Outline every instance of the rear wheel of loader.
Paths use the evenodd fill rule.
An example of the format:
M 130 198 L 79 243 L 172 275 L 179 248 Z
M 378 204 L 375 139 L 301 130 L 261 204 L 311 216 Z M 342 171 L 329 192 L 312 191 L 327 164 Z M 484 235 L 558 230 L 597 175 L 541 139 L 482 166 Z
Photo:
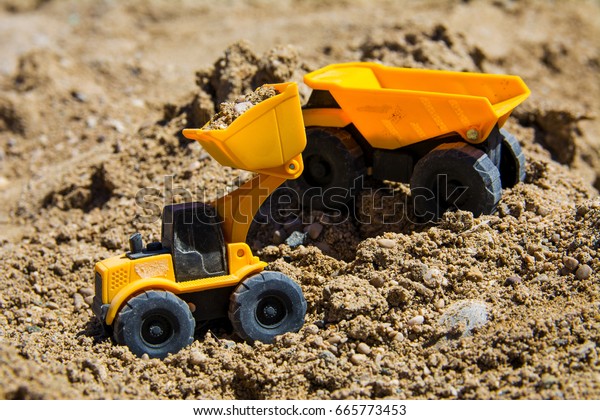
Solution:
M 357 179 L 365 175 L 365 165 L 362 150 L 349 133 L 343 129 L 333 128 L 312 127 L 307 129 L 307 145 L 302 154 L 304 165 L 303 173 L 298 179 L 289 182 L 294 189 L 301 194 L 301 201 L 305 209 L 312 209 L 325 210 L 329 209 L 342 210 L 348 207 L 348 203 L 356 195 Z
M 418 161 L 410 181 L 415 213 L 419 217 L 428 221 L 434 221 L 439 219 L 446 210 L 462 210 L 471 211 L 474 216 L 492 213 L 501 197 L 502 189 L 499 171 L 486 153 L 465 143 L 460 142 L 443 144 L 434 149 Z
M 502 186 L 504 188 L 512 188 L 518 183 L 524 181 L 526 173 L 525 170 L 526 164 L 524 154 L 518 141 L 514 136 L 504 129 L 499 129 L 503 139 L 502 141 L 500 163 L 499 168 L 501 176 Z
M 307 305 L 301 289 L 293 280 L 279 272 L 264 271 L 245 280 L 239 285 L 230 298 L 229 317 L 235 331 L 242 339 L 252 342 L 259 341 L 271 344 L 276 336 L 289 332 L 296 332 L 303 326 Z
M 170 353 L 175 354 L 184 347 L 192 343 L 194 338 L 195 321 L 187 304 L 172 293 L 165 291 L 147 291 L 129 300 L 119 313 L 115 321 L 114 336 L 117 343 L 127 345 L 133 353 L 139 356 L 146 354 L 153 358 L 164 358 Z

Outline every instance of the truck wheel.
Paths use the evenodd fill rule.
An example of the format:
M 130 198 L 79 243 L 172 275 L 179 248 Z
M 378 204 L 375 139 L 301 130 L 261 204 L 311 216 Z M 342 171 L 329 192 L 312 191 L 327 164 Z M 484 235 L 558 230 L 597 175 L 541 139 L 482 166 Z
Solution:
M 148 291 L 129 300 L 119 313 L 115 322 L 114 337 L 118 343 L 127 345 L 133 353 L 139 356 L 145 354 L 153 358 L 164 358 L 170 353 L 175 354 L 184 347 L 192 343 L 194 338 L 195 322 L 188 305 L 182 300 L 169 291 Z
M 322 210 L 331 209 L 342 210 L 347 208 L 349 201 L 356 195 L 355 180 L 365 174 L 365 165 L 362 150 L 349 133 L 343 129 L 314 127 L 306 129 L 307 145 L 302 155 L 304 162 L 304 172 L 298 179 L 290 182 L 294 189 L 301 194 L 301 201 L 305 209 L 317 209 Z
M 230 298 L 229 317 L 235 331 L 241 338 L 250 342 L 259 341 L 271 344 L 276 336 L 289 332 L 296 332 L 302 327 L 307 307 L 301 288 L 290 278 L 279 272 L 264 271 L 245 280 L 238 286 Z
M 446 210 L 456 209 L 471 211 L 475 217 L 484 214 L 490 214 L 494 211 L 502 193 L 500 174 L 498 170 L 486 153 L 465 143 L 458 142 L 443 144 L 435 148 L 417 162 L 411 180 L 411 191 L 416 215 L 429 221 L 438 220 Z
M 502 149 L 499 168 L 501 176 L 502 188 L 513 188 L 516 184 L 525 180 L 526 173 L 525 169 L 526 165 L 524 154 L 518 141 L 514 136 L 504 129 L 500 129 L 500 133 L 502 136 Z

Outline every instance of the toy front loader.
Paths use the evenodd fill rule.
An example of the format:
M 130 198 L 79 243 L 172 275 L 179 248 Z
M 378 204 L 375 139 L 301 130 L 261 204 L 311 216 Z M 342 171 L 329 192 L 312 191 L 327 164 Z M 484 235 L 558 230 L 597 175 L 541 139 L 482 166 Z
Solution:
M 272 85 L 279 93 L 248 110 L 224 130 L 185 129 L 184 136 L 198 141 L 221 164 L 258 173 L 255 177 L 233 192 L 210 203 L 188 203 L 166 206 L 163 211 L 161 242 L 151 243 L 144 248 L 139 234 L 133 235 L 130 241 L 130 252 L 97 263 L 93 311 L 104 325 L 112 328 L 117 342 L 128 346 L 134 354 L 161 358 L 176 352 L 193 341 L 196 325 L 214 319 L 228 317 L 236 333 L 245 340 L 271 342 L 275 336 L 291 331 L 298 331 L 304 322 L 306 303 L 301 289 L 293 280 L 279 272 L 263 271 L 266 264 L 253 255 L 245 241 L 248 230 L 256 212 L 267 197 L 286 180 L 299 177 L 303 169 L 302 152 L 306 143 L 297 85 L 289 83 Z

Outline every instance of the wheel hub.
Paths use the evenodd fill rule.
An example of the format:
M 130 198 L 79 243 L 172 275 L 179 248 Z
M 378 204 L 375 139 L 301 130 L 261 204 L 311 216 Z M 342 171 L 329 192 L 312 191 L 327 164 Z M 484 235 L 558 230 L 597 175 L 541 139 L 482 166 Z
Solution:
M 269 296 L 261 300 L 257 306 L 256 313 L 256 319 L 263 327 L 270 328 L 275 328 L 283 321 L 287 313 L 285 306 L 281 300 L 274 296 Z

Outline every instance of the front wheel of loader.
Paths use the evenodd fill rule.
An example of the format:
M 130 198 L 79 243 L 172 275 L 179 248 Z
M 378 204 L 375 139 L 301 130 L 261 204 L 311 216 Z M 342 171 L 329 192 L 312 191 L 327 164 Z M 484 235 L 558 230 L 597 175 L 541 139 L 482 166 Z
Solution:
M 449 210 L 460 210 L 471 211 L 474 216 L 493 213 L 502 195 L 502 188 L 499 171 L 485 152 L 465 143 L 464 142 L 441 144 L 419 160 L 415 167 L 411 180 L 411 192 L 416 216 L 427 221 L 435 221 L 441 218 L 442 214 Z
M 259 341 L 271 344 L 276 336 L 289 332 L 297 332 L 304 323 L 304 317 L 306 313 L 307 305 L 301 289 L 293 280 L 279 272 L 264 271 L 245 280 L 238 286 L 230 298 L 229 317 L 235 331 L 241 338 L 250 342 Z
M 147 291 L 129 300 L 119 313 L 115 321 L 114 338 L 118 343 L 127 345 L 133 353 L 139 356 L 146 354 L 152 358 L 165 358 L 169 353 L 173 354 L 192 343 L 194 338 L 195 321 L 187 304 L 172 293 L 165 291 Z

